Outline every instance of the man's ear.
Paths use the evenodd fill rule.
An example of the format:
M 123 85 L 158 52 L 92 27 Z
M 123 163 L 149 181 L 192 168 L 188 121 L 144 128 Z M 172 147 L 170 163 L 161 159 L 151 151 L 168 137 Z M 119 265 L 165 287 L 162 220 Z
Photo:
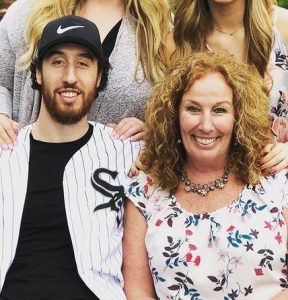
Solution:
M 36 67 L 36 80 L 39 85 L 43 84 L 42 83 L 42 74 L 40 69 Z
M 97 82 L 96 86 L 97 84 L 97 87 L 98 89 L 101 81 L 102 76 L 102 72 L 99 72 L 98 75 Z

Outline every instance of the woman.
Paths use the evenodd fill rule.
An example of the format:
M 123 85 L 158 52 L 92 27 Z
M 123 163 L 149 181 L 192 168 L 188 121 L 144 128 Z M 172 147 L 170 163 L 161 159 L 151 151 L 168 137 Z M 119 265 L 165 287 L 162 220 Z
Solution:
M 266 152 L 271 152 L 262 160 L 262 168 L 272 168 L 278 153 L 282 153 L 281 158 L 285 160 L 284 164 L 288 165 L 288 145 L 282 144 L 288 142 L 288 50 L 288 10 L 275 6 L 276 0 L 206 0 L 202 1 L 192 0 L 190 1 L 180 1 L 175 16 L 174 38 L 176 46 L 176 54 L 181 56 L 192 50 L 207 50 L 218 52 L 224 49 L 228 51 L 240 60 L 255 66 L 259 72 L 266 80 L 270 93 L 270 113 L 273 121 L 272 125 L 273 135 L 279 143 L 266 146 Z M 276 165 L 276 171 L 280 170 Z
M 288 183 L 285 171 L 269 177 L 262 177 L 258 163 L 263 154 L 263 146 L 271 142 L 271 126 L 268 114 L 268 99 L 263 82 L 257 71 L 237 61 L 232 56 L 203 52 L 191 54 L 172 70 L 170 75 L 156 86 L 148 103 L 146 125 L 147 130 L 145 138 L 146 146 L 141 158 L 147 165 L 146 173 L 142 172 L 130 185 L 124 219 L 124 267 L 125 291 L 128 299 L 237 299 L 262 299 L 288 299 L 288 285 L 285 258 L 287 250 L 288 198 Z
M 100 93 L 91 110 L 89 119 L 95 121 L 115 127 L 115 134 L 124 139 L 128 137 L 137 140 L 142 138 L 144 133 L 143 109 L 151 89 L 151 85 L 161 77 L 165 69 L 165 49 L 164 42 L 169 31 L 170 10 L 167 0 L 151 0 L 147 1 L 131 0 L 107 0 L 103 1 L 87 0 L 49 0 L 37 1 L 19 0 L 11 6 L 0 24 L 0 34 L 1 38 L 0 53 L 0 114 L 0 144 L 7 149 L 13 147 L 18 126 L 13 120 L 23 125 L 33 122 L 38 114 L 39 106 L 39 95 L 31 89 L 30 73 L 28 69 L 36 49 L 40 34 L 45 26 L 50 20 L 64 15 L 75 14 L 85 17 L 94 22 L 99 29 L 105 53 L 111 65 L 107 88 Z M 26 25 L 26 43 L 23 37 L 23 30 Z M 21 65 L 17 64 L 20 59 Z

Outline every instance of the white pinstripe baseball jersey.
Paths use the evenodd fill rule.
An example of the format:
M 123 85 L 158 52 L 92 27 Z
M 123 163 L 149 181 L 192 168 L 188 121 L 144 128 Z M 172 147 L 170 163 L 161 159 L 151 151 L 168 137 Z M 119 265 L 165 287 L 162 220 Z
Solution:
M 101 124 L 95 124 L 93 134 L 88 143 L 72 156 L 65 168 L 63 179 L 64 196 L 66 215 L 77 267 L 79 275 L 85 283 L 95 294 L 101 300 L 126 299 L 123 290 L 123 278 L 121 273 L 122 257 L 122 223 L 123 207 L 122 203 L 124 190 L 130 180 L 126 175 L 131 164 L 139 152 L 140 144 L 128 141 L 114 140 L 111 134 L 113 130 Z M 2 289 L 6 274 L 13 261 L 16 251 L 27 186 L 29 161 L 31 124 L 20 131 L 18 138 L 18 145 L 11 151 L 0 151 L 0 292 Z

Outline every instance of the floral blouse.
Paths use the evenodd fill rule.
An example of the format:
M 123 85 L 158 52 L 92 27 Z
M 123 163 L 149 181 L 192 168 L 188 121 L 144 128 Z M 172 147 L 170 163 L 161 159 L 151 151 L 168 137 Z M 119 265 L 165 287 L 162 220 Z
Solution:
M 274 28 L 274 43 L 271 54 L 270 59 L 267 70 L 271 77 L 266 77 L 266 81 L 267 85 L 270 90 L 270 112 L 272 119 L 272 130 L 274 135 L 278 142 L 288 142 L 288 45 L 285 44 L 281 35 L 275 25 Z M 277 22 L 274 20 L 274 24 Z
M 143 172 L 131 183 L 128 192 L 128 196 L 144 217 L 147 223 L 147 230 L 145 241 L 149 259 L 149 263 L 157 295 L 161 299 L 178 300 L 183 299 L 202 300 L 269 299 L 288 287 L 287 270 L 285 266 L 287 249 L 287 227 L 282 214 L 283 207 L 288 207 L 288 174 L 283 170 L 281 173 L 262 179 L 260 184 L 256 186 L 245 186 L 237 199 L 227 206 L 210 213 L 198 214 L 186 211 L 179 203 L 174 195 L 153 186 L 151 178 Z

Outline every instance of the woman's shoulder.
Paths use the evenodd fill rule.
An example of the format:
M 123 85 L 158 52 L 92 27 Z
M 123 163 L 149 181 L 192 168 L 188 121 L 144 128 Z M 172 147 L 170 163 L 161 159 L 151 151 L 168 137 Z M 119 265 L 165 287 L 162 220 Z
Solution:
M 278 6 L 276 6 L 274 12 L 276 15 L 276 23 L 277 27 L 281 34 L 286 45 L 288 45 L 288 10 Z
M 270 175 L 272 176 L 264 177 L 262 178 L 260 183 L 261 187 L 261 193 L 259 193 L 260 197 L 268 204 L 271 203 L 280 209 L 282 209 L 285 205 L 285 208 L 288 204 L 288 174 L 287 170 L 282 170 L 282 171 L 276 174 Z
M 159 207 L 163 201 L 166 202 L 168 194 L 160 187 L 155 186 L 153 182 L 153 178 L 149 174 L 144 171 L 140 171 L 138 176 L 134 177 L 131 182 L 126 195 L 138 209 L 148 222 L 154 211 L 155 211 L 155 207 Z

